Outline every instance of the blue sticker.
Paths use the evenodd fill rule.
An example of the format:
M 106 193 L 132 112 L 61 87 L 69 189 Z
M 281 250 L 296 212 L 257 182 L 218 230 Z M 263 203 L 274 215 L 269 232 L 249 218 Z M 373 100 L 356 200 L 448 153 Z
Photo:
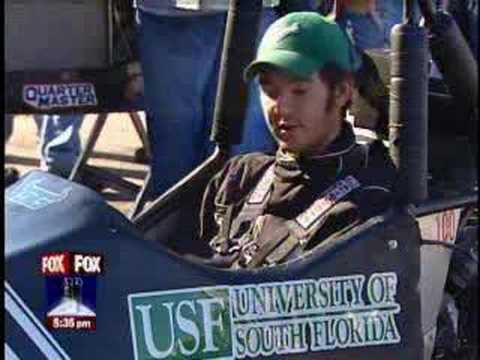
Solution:
M 45 179 L 34 179 L 32 180 L 27 180 L 21 184 L 12 192 L 7 197 L 7 201 L 13 203 L 23 206 L 31 210 L 40 210 L 52 204 L 61 202 L 67 198 L 72 189 L 71 187 L 66 188 L 59 192 L 55 192 L 40 185 Z

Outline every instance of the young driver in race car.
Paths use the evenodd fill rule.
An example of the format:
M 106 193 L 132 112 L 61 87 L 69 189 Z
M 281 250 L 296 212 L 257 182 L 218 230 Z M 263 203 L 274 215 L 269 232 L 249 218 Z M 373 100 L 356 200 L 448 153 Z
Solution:
M 269 128 L 278 144 L 278 151 L 273 155 L 255 153 L 234 157 L 210 182 L 204 195 L 201 212 L 201 238 L 209 243 L 214 255 L 209 261 L 213 265 L 230 268 L 253 268 L 281 263 L 295 258 L 314 248 L 327 238 L 338 236 L 368 219 L 385 211 L 393 203 L 392 189 L 395 178 L 395 170 L 381 142 L 373 142 L 367 146 L 356 143 L 352 127 L 345 120 L 346 111 L 350 105 L 354 88 L 354 73 L 356 69 L 352 46 L 349 39 L 336 23 L 313 12 L 295 12 L 280 18 L 269 27 L 259 46 L 256 58 L 245 70 L 247 80 L 257 79 L 261 90 L 261 103 Z

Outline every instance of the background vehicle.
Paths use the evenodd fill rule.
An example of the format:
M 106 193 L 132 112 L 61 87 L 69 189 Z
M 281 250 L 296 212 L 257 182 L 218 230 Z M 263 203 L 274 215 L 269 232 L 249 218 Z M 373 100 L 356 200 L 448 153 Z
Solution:
M 15 114 L 76 112 L 85 113 L 123 112 L 139 110 L 140 104 L 134 104 L 126 100 L 124 94 L 129 80 L 142 73 L 136 61 L 136 52 L 134 46 L 134 21 L 131 2 L 127 0 L 66 0 L 41 1 L 29 0 L 7 0 L 5 4 L 5 32 L 6 112 Z M 47 97 L 28 93 L 30 85 L 62 85 L 87 84 L 91 86 L 94 97 L 91 101 L 78 101 L 70 96 L 66 100 L 52 101 L 53 96 Z M 62 95 L 70 95 L 67 91 Z
M 432 45 L 432 54 L 444 76 L 444 81 L 428 83 L 426 34 L 412 19 L 412 1 L 405 1 L 407 21 L 395 31 L 391 55 L 372 52 L 371 57 L 390 92 L 390 152 L 400 171 L 399 204 L 386 213 L 372 219 L 340 237 L 328 239 L 306 256 L 283 265 L 252 271 L 231 271 L 210 268 L 182 255 L 186 253 L 203 254 L 206 246 L 195 241 L 199 201 L 206 182 L 229 157 L 229 145 L 235 142 L 243 116 L 245 87 L 240 71 L 252 56 L 255 35 L 241 30 L 258 22 L 262 1 L 231 0 L 212 137 L 219 144 L 212 157 L 130 221 L 107 205 L 97 194 L 79 185 L 48 174 L 32 172 L 6 191 L 6 280 L 5 285 L 6 357 L 63 359 L 104 358 L 218 358 L 251 357 L 331 359 L 426 359 L 450 355 L 451 347 L 434 349 L 436 336 L 449 327 L 437 321 L 442 307 L 451 311 L 453 303 L 460 317 L 458 331 L 451 338 L 464 343 L 455 351 L 466 359 L 477 359 L 476 322 L 478 306 L 476 296 L 477 223 L 476 206 L 477 192 L 472 147 L 475 143 L 470 129 L 477 121 L 476 89 L 477 69 L 471 54 L 465 51 L 453 26 L 438 36 L 444 41 Z M 97 277 L 96 332 L 47 331 L 42 323 L 48 307 L 44 299 L 46 279 L 41 273 L 43 255 L 64 252 L 103 254 L 106 271 Z M 350 290 L 349 295 L 327 295 L 327 300 L 342 299 L 348 304 L 342 308 L 331 305 L 294 309 L 287 306 L 268 313 L 249 308 L 259 297 L 243 301 L 235 294 L 258 294 L 267 287 L 286 295 L 296 285 L 306 288 L 315 282 L 338 284 L 344 281 L 358 284 L 359 293 Z M 326 336 L 312 330 L 323 321 L 337 329 L 335 344 L 320 343 Z M 426 20 L 436 22 L 430 1 L 419 1 Z M 283 345 L 272 325 L 290 331 Z M 273 348 L 267 349 L 268 332 L 277 339 Z M 293 335 L 295 324 L 312 332 Z M 467 257 L 468 261 L 451 262 L 452 254 Z M 452 70 L 452 65 L 466 69 L 462 76 Z M 451 119 L 454 115 L 456 129 L 454 135 Z M 448 51 L 455 42 L 457 52 Z M 364 326 L 363 331 L 356 327 L 357 321 Z
M 95 125 L 84 144 L 82 153 L 71 175 L 72 179 L 88 178 L 95 188 L 110 187 L 134 197 L 141 189 L 138 185 L 110 171 L 85 164 L 101 133 L 109 113 L 128 113 L 143 145 L 134 155 L 139 162 L 148 162 L 150 151 L 147 135 L 138 112 L 143 110 L 143 78 L 135 46 L 135 29 L 133 8 L 131 0 L 55 0 L 51 1 L 21 0 L 7 0 L 5 4 L 6 21 L 5 72 L 6 77 L 5 100 L 7 114 L 35 114 L 90 113 L 97 114 Z

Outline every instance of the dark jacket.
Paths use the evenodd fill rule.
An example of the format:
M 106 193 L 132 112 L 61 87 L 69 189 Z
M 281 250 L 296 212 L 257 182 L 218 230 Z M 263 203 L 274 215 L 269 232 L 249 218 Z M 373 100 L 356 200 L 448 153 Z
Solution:
M 238 156 L 230 160 L 221 172 L 211 180 L 204 195 L 201 212 L 201 239 L 210 242 L 219 266 L 233 267 L 242 266 L 238 261 L 242 251 L 238 250 L 231 233 L 227 235 L 246 201 L 269 167 L 273 164 L 274 176 L 270 195 L 262 213 L 276 219 L 269 226 L 265 223 L 262 231 L 270 232 L 282 221 L 291 220 L 307 209 L 340 179 L 352 175 L 361 185 L 341 199 L 322 216 L 321 225 L 309 240 L 301 246 L 296 246 L 295 251 L 275 258 L 281 262 L 292 258 L 314 247 L 333 234 L 340 233 L 386 210 L 391 204 L 393 197 L 391 192 L 395 178 L 395 170 L 381 142 L 374 142 L 367 147 L 356 143 L 353 131 L 349 124 L 345 123 L 341 133 L 322 156 L 312 159 L 294 159 L 285 155 L 280 151 L 274 156 L 257 153 Z M 257 245 L 257 250 L 270 241 L 267 234 Z

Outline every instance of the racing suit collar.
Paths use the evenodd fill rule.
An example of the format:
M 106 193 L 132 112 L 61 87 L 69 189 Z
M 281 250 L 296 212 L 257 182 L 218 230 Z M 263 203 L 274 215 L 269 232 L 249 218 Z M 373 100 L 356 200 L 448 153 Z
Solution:
M 277 151 L 275 159 L 275 175 L 281 179 L 284 180 L 300 177 L 309 178 L 317 178 L 318 175 L 324 175 L 334 173 L 335 175 L 342 170 L 342 157 L 353 149 L 355 145 L 355 136 L 351 124 L 345 121 L 342 126 L 341 132 L 334 141 L 330 144 L 322 155 L 312 156 L 296 156 L 280 149 Z

